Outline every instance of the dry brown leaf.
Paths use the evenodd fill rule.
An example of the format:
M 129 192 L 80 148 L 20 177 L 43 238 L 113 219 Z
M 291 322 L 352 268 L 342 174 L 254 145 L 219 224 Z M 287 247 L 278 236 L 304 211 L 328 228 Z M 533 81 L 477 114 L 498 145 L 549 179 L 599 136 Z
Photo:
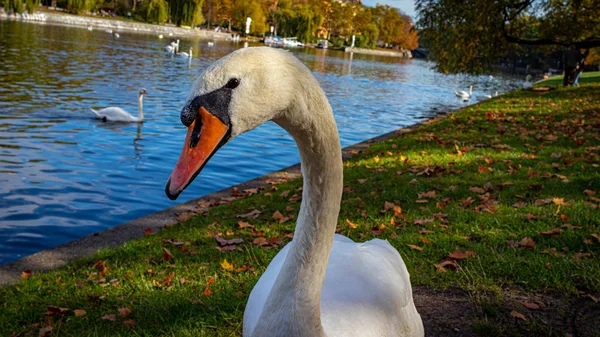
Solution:
M 525 321 L 528 319 L 522 314 L 514 310 L 512 312 L 511 310 L 510 316 L 521 319 Z
M 459 268 L 459 266 L 455 261 L 449 260 L 445 260 L 447 261 L 444 261 L 439 264 L 434 264 L 434 267 L 440 272 L 446 272 L 446 267 L 451 268 L 449 269 L 455 270 Z
M 241 221 L 238 222 L 238 226 L 240 229 L 249 228 L 254 228 L 254 226 L 247 222 Z
M 430 191 L 426 192 L 418 193 L 418 197 L 419 199 L 426 198 L 435 198 L 436 196 L 436 192 L 434 191 Z
M 220 246 L 234 245 L 239 244 L 243 242 L 243 239 L 241 238 L 235 238 L 227 240 L 222 238 L 217 235 L 214 237 L 217 242 L 218 242 Z
M 597 298 L 594 296 L 590 294 L 586 294 L 586 298 L 587 297 L 591 299 L 596 303 L 598 303 L 599 302 L 598 298 Z
M 455 259 L 459 260 L 468 258 L 469 257 L 476 256 L 476 253 L 472 251 L 468 251 L 462 252 L 457 248 L 455 251 L 455 252 L 449 254 L 449 257 Z
M 537 304 L 523 301 L 520 303 L 525 307 L 529 309 L 536 310 L 540 308 L 541 307 Z
M 431 219 L 415 219 L 413 220 L 414 224 L 421 225 L 432 222 L 436 219 L 433 218 L 429 218 Z
M 472 192 L 479 194 L 484 194 L 486 192 L 483 188 L 477 187 L 471 187 L 468 189 Z
M 21 278 L 28 279 L 35 274 L 29 269 L 25 269 L 27 270 L 22 271 L 20 275 L 21 275 Z
M 358 225 L 354 223 L 353 223 L 348 219 L 346 219 L 346 222 L 348 226 L 352 229 L 354 229 L 358 228 Z
M 528 204 L 525 202 L 516 202 L 518 203 L 514 203 L 512 206 L 516 208 L 521 208 L 526 206 Z
M 402 208 L 399 206 L 394 206 L 393 208 L 394 212 L 394 216 L 399 217 L 405 216 L 402 213 Z
M 423 242 L 425 244 L 430 245 L 432 244 L 429 240 L 424 237 L 420 237 L 421 242 Z
M 262 212 L 256 209 L 255 209 L 250 212 L 245 214 L 240 215 L 236 215 L 237 218 L 251 218 L 256 219 Z
M 126 317 L 130 315 L 131 314 L 131 310 L 129 308 L 125 307 L 123 308 L 119 308 L 118 310 L 119 314 L 123 317 Z
M 266 243 L 267 242 L 266 238 L 262 237 L 257 237 L 259 238 L 254 239 L 252 243 L 256 245 L 262 245 Z
M 39 333 L 39 337 L 42 337 L 51 336 L 51 335 L 53 328 L 52 326 L 45 326 L 47 327 L 40 328 Z
M 74 315 L 77 316 L 85 316 L 87 314 L 86 310 L 80 309 L 77 309 L 73 310 Z
M 168 261 L 172 260 L 174 258 L 173 254 L 169 251 L 169 249 L 163 247 L 163 260 Z
M 600 242 L 600 235 L 595 233 L 594 233 L 590 234 L 590 235 Z
M 549 204 L 553 202 L 553 199 L 551 198 L 547 198 L 549 199 L 539 199 L 535 200 L 535 205 L 538 206 Z
M 358 179 L 359 184 L 363 184 L 369 179 Z
M 134 319 L 131 319 L 123 321 L 123 323 L 126 327 L 130 329 L 134 328 L 135 324 L 135 320 Z
M 386 201 L 384 203 L 384 207 L 383 211 L 384 213 L 388 211 L 389 209 L 393 209 L 396 205 L 393 203 Z
M 524 237 L 519 243 L 519 247 L 520 246 L 524 248 L 528 248 L 532 249 L 535 248 L 536 245 L 534 240 L 528 237 Z
M 405 245 L 412 249 L 420 251 L 424 250 L 422 249 L 424 248 L 416 245 L 411 244 L 407 244 Z
M 584 193 L 588 195 L 588 196 L 592 196 L 596 194 L 596 191 L 592 190 L 590 190 L 586 189 L 585 191 L 584 189 Z
M 563 214 L 561 214 L 560 217 L 563 222 L 567 222 L 569 219 L 569 217 L 567 215 Z
M 557 235 L 562 233 L 562 230 L 559 228 L 555 228 L 548 231 L 541 232 L 539 233 L 540 235 L 549 236 Z
M 103 320 L 116 321 L 116 315 L 114 314 L 107 314 L 103 316 L 102 317 L 101 319 Z
M 153 231 L 152 228 L 146 228 L 144 231 L 144 235 L 146 236 L 153 235 Z

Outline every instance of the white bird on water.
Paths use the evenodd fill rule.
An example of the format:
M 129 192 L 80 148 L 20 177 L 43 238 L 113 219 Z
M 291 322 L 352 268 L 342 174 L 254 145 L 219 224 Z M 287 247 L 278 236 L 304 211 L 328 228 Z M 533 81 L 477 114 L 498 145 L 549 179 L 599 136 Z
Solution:
M 492 95 L 480 95 L 476 96 L 476 98 L 478 101 L 488 100 L 486 99 L 491 99 L 492 97 Z M 498 91 L 496 90 L 494 97 L 497 97 L 498 95 Z
M 468 93 L 464 91 L 455 91 L 455 95 L 458 97 L 463 99 L 466 100 L 470 99 L 472 95 L 472 86 L 473 88 L 472 84 L 469 88 L 469 92 Z
M 311 71 L 290 52 L 266 47 L 256 47 L 237 50 L 221 59 L 205 70 L 193 85 L 181 114 L 181 120 L 188 130 L 180 157 L 165 187 L 168 198 L 175 199 L 191 183 L 214 153 L 230 140 L 271 120 L 292 135 L 300 153 L 303 177 L 303 197 L 293 238 L 273 259 L 250 294 L 244 314 L 243 337 L 422 337 L 424 332 L 421 318 L 414 305 L 408 270 L 397 250 L 384 240 L 375 239 L 364 243 L 356 243 L 342 235 L 335 235 L 343 189 L 343 167 L 340 140 L 331 106 Z
M 191 47 L 190 46 L 189 53 L 183 52 L 178 53 L 177 55 L 181 57 L 190 58 L 190 60 L 193 56 L 193 48 Z
M 163 35 L 161 34 L 157 36 L 160 38 L 158 39 L 163 39 Z
M 123 109 L 119 107 L 110 107 L 99 110 L 90 109 L 95 115 L 96 119 L 101 119 L 106 122 L 143 122 L 144 118 L 143 111 L 143 95 L 148 95 L 147 90 L 143 88 L 138 91 L 138 106 L 139 116 L 135 117 Z

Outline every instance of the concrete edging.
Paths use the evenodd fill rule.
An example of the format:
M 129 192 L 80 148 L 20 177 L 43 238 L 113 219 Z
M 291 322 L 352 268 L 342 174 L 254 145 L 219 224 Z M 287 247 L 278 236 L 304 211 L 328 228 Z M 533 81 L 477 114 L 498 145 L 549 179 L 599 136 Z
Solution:
M 0 286 L 8 285 L 19 281 L 21 277 L 21 272 L 28 269 L 36 273 L 59 268 L 78 258 L 88 257 L 97 253 L 100 249 L 118 246 L 127 241 L 145 236 L 143 231 L 150 228 L 153 232 L 157 232 L 166 225 L 176 222 L 179 214 L 197 210 L 198 202 L 203 199 L 208 200 L 232 196 L 233 187 L 237 187 L 240 191 L 246 189 L 271 186 L 267 180 L 295 179 L 301 176 L 300 164 L 296 164 L 283 169 L 267 174 L 257 178 L 189 201 L 125 223 L 106 230 L 88 235 L 84 237 L 59 246 L 30 255 L 4 265 L 0 266 Z M 342 149 L 344 161 L 350 159 L 360 151 L 366 150 L 374 143 L 385 141 L 397 135 L 409 133 L 422 126 L 447 117 L 449 113 L 438 113 L 435 117 L 370 139 Z

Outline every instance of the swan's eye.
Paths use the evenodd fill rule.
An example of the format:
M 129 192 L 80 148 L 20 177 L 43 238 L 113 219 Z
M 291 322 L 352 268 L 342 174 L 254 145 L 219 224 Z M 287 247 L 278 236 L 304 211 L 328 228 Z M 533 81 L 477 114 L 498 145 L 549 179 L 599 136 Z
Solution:
M 231 89 L 235 89 L 240 83 L 239 79 L 235 78 L 231 78 L 227 83 L 225 87 Z

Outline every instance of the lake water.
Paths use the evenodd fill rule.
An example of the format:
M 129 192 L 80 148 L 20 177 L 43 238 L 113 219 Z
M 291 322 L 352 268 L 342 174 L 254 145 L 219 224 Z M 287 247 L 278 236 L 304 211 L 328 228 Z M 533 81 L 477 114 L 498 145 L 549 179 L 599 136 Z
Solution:
M 216 154 L 193 184 L 174 203 L 165 196 L 164 185 L 179 155 L 186 131 L 178 116 L 193 81 L 209 64 L 236 49 L 244 47 L 243 43 L 217 42 L 211 47 L 203 40 L 181 39 L 181 51 L 187 51 L 191 45 L 197 51 L 192 61 L 167 54 L 163 49 L 170 41 L 156 36 L 124 33 L 117 39 L 106 31 L 7 21 L 0 21 L 0 265 L 32 253 L 55 246 L 253 178 L 298 162 L 299 158 L 291 137 L 271 122 L 235 139 Z M 428 118 L 440 110 L 457 108 L 466 105 L 454 96 L 453 90 L 468 90 L 469 84 L 475 84 L 475 94 L 487 94 L 497 89 L 502 93 L 520 84 L 508 78 L 451 76 L 435 73 L 426 61 L 385 58 L 316 49 L 301 49 L 293 51 L 313 72 L 329 98 L 339 127 L 342 145 L 347 146 Z M 150 93 L 144 99 L 145 123 L 141 124 L 111 124 L 94 120 L 89 108 L 119 106 L 137 115 L 137 89 L 144 87 Z

